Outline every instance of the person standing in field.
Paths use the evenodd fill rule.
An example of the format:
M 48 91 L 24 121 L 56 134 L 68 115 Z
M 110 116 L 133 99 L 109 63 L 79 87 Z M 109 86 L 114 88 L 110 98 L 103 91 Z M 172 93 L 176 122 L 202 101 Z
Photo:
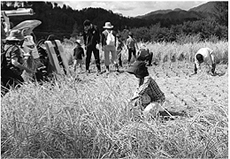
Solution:
M 152 66 L 152 63 L 153 53 L 149 51 L 149 50 L 146 46 L 145 44 L 141 44 L 139 51 L 138 50 L 137 60 L 141 61 L 145 61 L 149 63 L 148 64 L 147 66 Z
M 76 72 L 77 66 L 78 65 L 79 65 L 81 70 L 82 70 L 82 60 L 84 56 L 84 51 L 82 47 L 81 46 L 79 38 L 77 41 L 76 39 L 76 47 L 74 48 L 74 52 L 73 56 L 74 58 L 74 62 L 73 66 L 74 68 L 74 72 Z
M 117 58 L 116 45 L 116 35 L 113 30 L 113 26 L 110 22 L 106 22 L 104 27 L 103 25 L 104 30 L 105 29 L 102 33 L 102 48 L 104 52 L 105 64 L 107 75 L 110 71 L 110 67 L 109 69 L 110 61 L 110 52 L 112 56 L 112 58 L 111 60 L 114 65 L 116 69 L 116 71 L 120 71 L 119 70 L 117 62 Z
M 203 63 L 207 65 L 208 65 L 210 70 L 209 70 L 211 73 L 211 75 L 215 75 L 216 62 L 214 53 L 212 49 L 206 47 L 204 48 L 199 49 L 195 55 L 194 60 L 195 58 L 194 65 L 194 73 L 192 74 L 197 74 L 197 71 L 202 68 L 199 66 Z
M 100 36 L 99 31 L 96 25 L 93 25 L 90 20 L 85 20 L 83 24 L 84 26 L 83 38 L 85 46 L 86 52 L 86 72 L 89 73 L 90 73 L 89 67 L 90 65 L 91 57 L 93 51 L 95 59 L 95 60 L 98 73 L 99 75 L 101 72 L 100 61 L 99 50 Z
M 116 47 L 118 59 L 118 63 L 120 67 L 123 67 L 122 62 L 122 50 L 124 46 L 125 48 L 125 45 L 122 40 L 121 37 L 121 35 L 119 34 L 117 34 L 117 47 Z
M 126 39 L 126 44 L 128 51 L 128 63 L 130 66 L 130 62 L 132 57 L 132 54 L 136 60 L 136 51 L 138 48 L 136 40 L 133 38 L 133 35 L 130 31 L 129 33 L 127 41 Z

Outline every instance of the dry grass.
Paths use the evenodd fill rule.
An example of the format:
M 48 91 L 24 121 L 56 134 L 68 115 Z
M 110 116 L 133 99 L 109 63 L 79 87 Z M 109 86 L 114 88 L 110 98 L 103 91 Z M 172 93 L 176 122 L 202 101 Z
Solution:
M 52 83 L 44 83 L 42 86 L 31 83 L 23 86 L 17 90 L 13 90 L 1 99 L 1 144 L 2 158 L 121 158 L 125 157 L 136 158 L 228 158 L 228 91 L 227 86 L 228 74 L 212 77 L 201 73 L 201 74 L 191 77 L 187 76 L 192 72 L 192 64 L 184 61 L 178 62 L 174 63 L 165 63 L 158 66 L 149 68 L 150 74 L 154 77 L 167 98 L 165 106 L 169 109 L 180 110 L 186 110 L 192 117 L 178 119 L 164 122 L 157 120 L 138 122 L 134 122 L 129 114 L 130 103 L 128 101 L 132 95 L 137 83 L 134 77 L 125 73 L 118 75 L 111 73 L 108 78 L 101 76 L 80 74 L 79 77 L 83 80 L 76 80 L 72 78 L 62 77 L 58 80 Z M 224 72 L 227 70 L 226 65 L 217 65 L 217 71 Z
M 203 47 L 208 47 L 215 51 L 214 52 L 216 56 L 217 63 L 221 63 L 226 64 L 228 61 L 228 42 L 226 41 L 220 41 L 216 43 L 206 41 L 204 42 L 198 42 L 182 44 L 174 43 L 163 43 L 165 42 L 159 43 L 146 43 L 146 45 L 153 54 L 153 61 L 159 63 L 170 61 L 173 62 L 178 61 L 182 61 L 184 60 L 192 62 L 195 54 L 199 49 Z M 67 58 L 69 62 L 69 64 L 72 64 L 73 57 L 73 50 L 75 46 L 76 45 L 69 44 L 65 44 L 64 47 L 66 51 Z M 128 58 L 128 54 L 127 50 L 123 50 L 122 55 L 123 62 L 126 63 Z M 100 59 L 103 64 L 104 54 L 100 47 Z M 94 62 L 94 57 L 92 54 L 92 62 Z

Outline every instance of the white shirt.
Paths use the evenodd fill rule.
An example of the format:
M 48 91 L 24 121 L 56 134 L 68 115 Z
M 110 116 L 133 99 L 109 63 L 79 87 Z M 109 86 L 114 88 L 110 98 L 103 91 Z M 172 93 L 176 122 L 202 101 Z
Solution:
M 200 64 L 196 58 L 197 53 L 198 54 L 201 54 L 202 55 L 204 59 L 204 63 L 209 65 L 210 66 L 215 63 L 215 58 L 213 52 L 213 50 L 209 48 L 202 48 L 200 49 L 199 49 L 195 55 L 195 63 L 198 68 L 200 67 Z

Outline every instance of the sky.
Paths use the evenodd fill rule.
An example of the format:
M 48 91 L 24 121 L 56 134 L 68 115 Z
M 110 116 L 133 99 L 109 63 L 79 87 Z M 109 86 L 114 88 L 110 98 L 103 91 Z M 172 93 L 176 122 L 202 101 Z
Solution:
M 180 1 L 152 1 L 148 0 L 140 1 L 113 1 L 87 1 L 79 1 L 74 1 L 70 0 L 72 1 L 52 1 L 57 3 L 61 6 L 64 4 L 70 6 L 72 9 L 79 10 L 90 7 L 98 7 L 113 11 L 113 13 L 119 13 L 127 17 L 134 17 L 139 15 L 143 15 L 157 10 L 172 9 L 179 8 L 185 10 L 189 10 L 189 9 L 200 5 L 209 2 L 207 1 L 186 1 L 188 0 Z

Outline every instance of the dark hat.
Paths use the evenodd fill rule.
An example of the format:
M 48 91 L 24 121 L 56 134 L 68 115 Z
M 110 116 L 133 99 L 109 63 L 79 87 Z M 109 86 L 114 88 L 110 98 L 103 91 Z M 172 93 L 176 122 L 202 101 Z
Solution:
M 133 74 L 137 77 L 140 78 L 141 78 L 145 77 L 149 75 L 148 70 L 146 66 L 146 63 L 142 61 L 135 61 L 133 65 L 130 66 L 127 70 L 128 73 Z
M 89 20 L 85 20 L 83 24 L 85 26 L 89 26 L 91 23 L 91 21 Z
M 11 30 L 10 34 L 9 35 L 6 39 L 6 40 L 11 41 L 20 41 L 24 40 L 24 37 L 21 31 L 19 30 Z

